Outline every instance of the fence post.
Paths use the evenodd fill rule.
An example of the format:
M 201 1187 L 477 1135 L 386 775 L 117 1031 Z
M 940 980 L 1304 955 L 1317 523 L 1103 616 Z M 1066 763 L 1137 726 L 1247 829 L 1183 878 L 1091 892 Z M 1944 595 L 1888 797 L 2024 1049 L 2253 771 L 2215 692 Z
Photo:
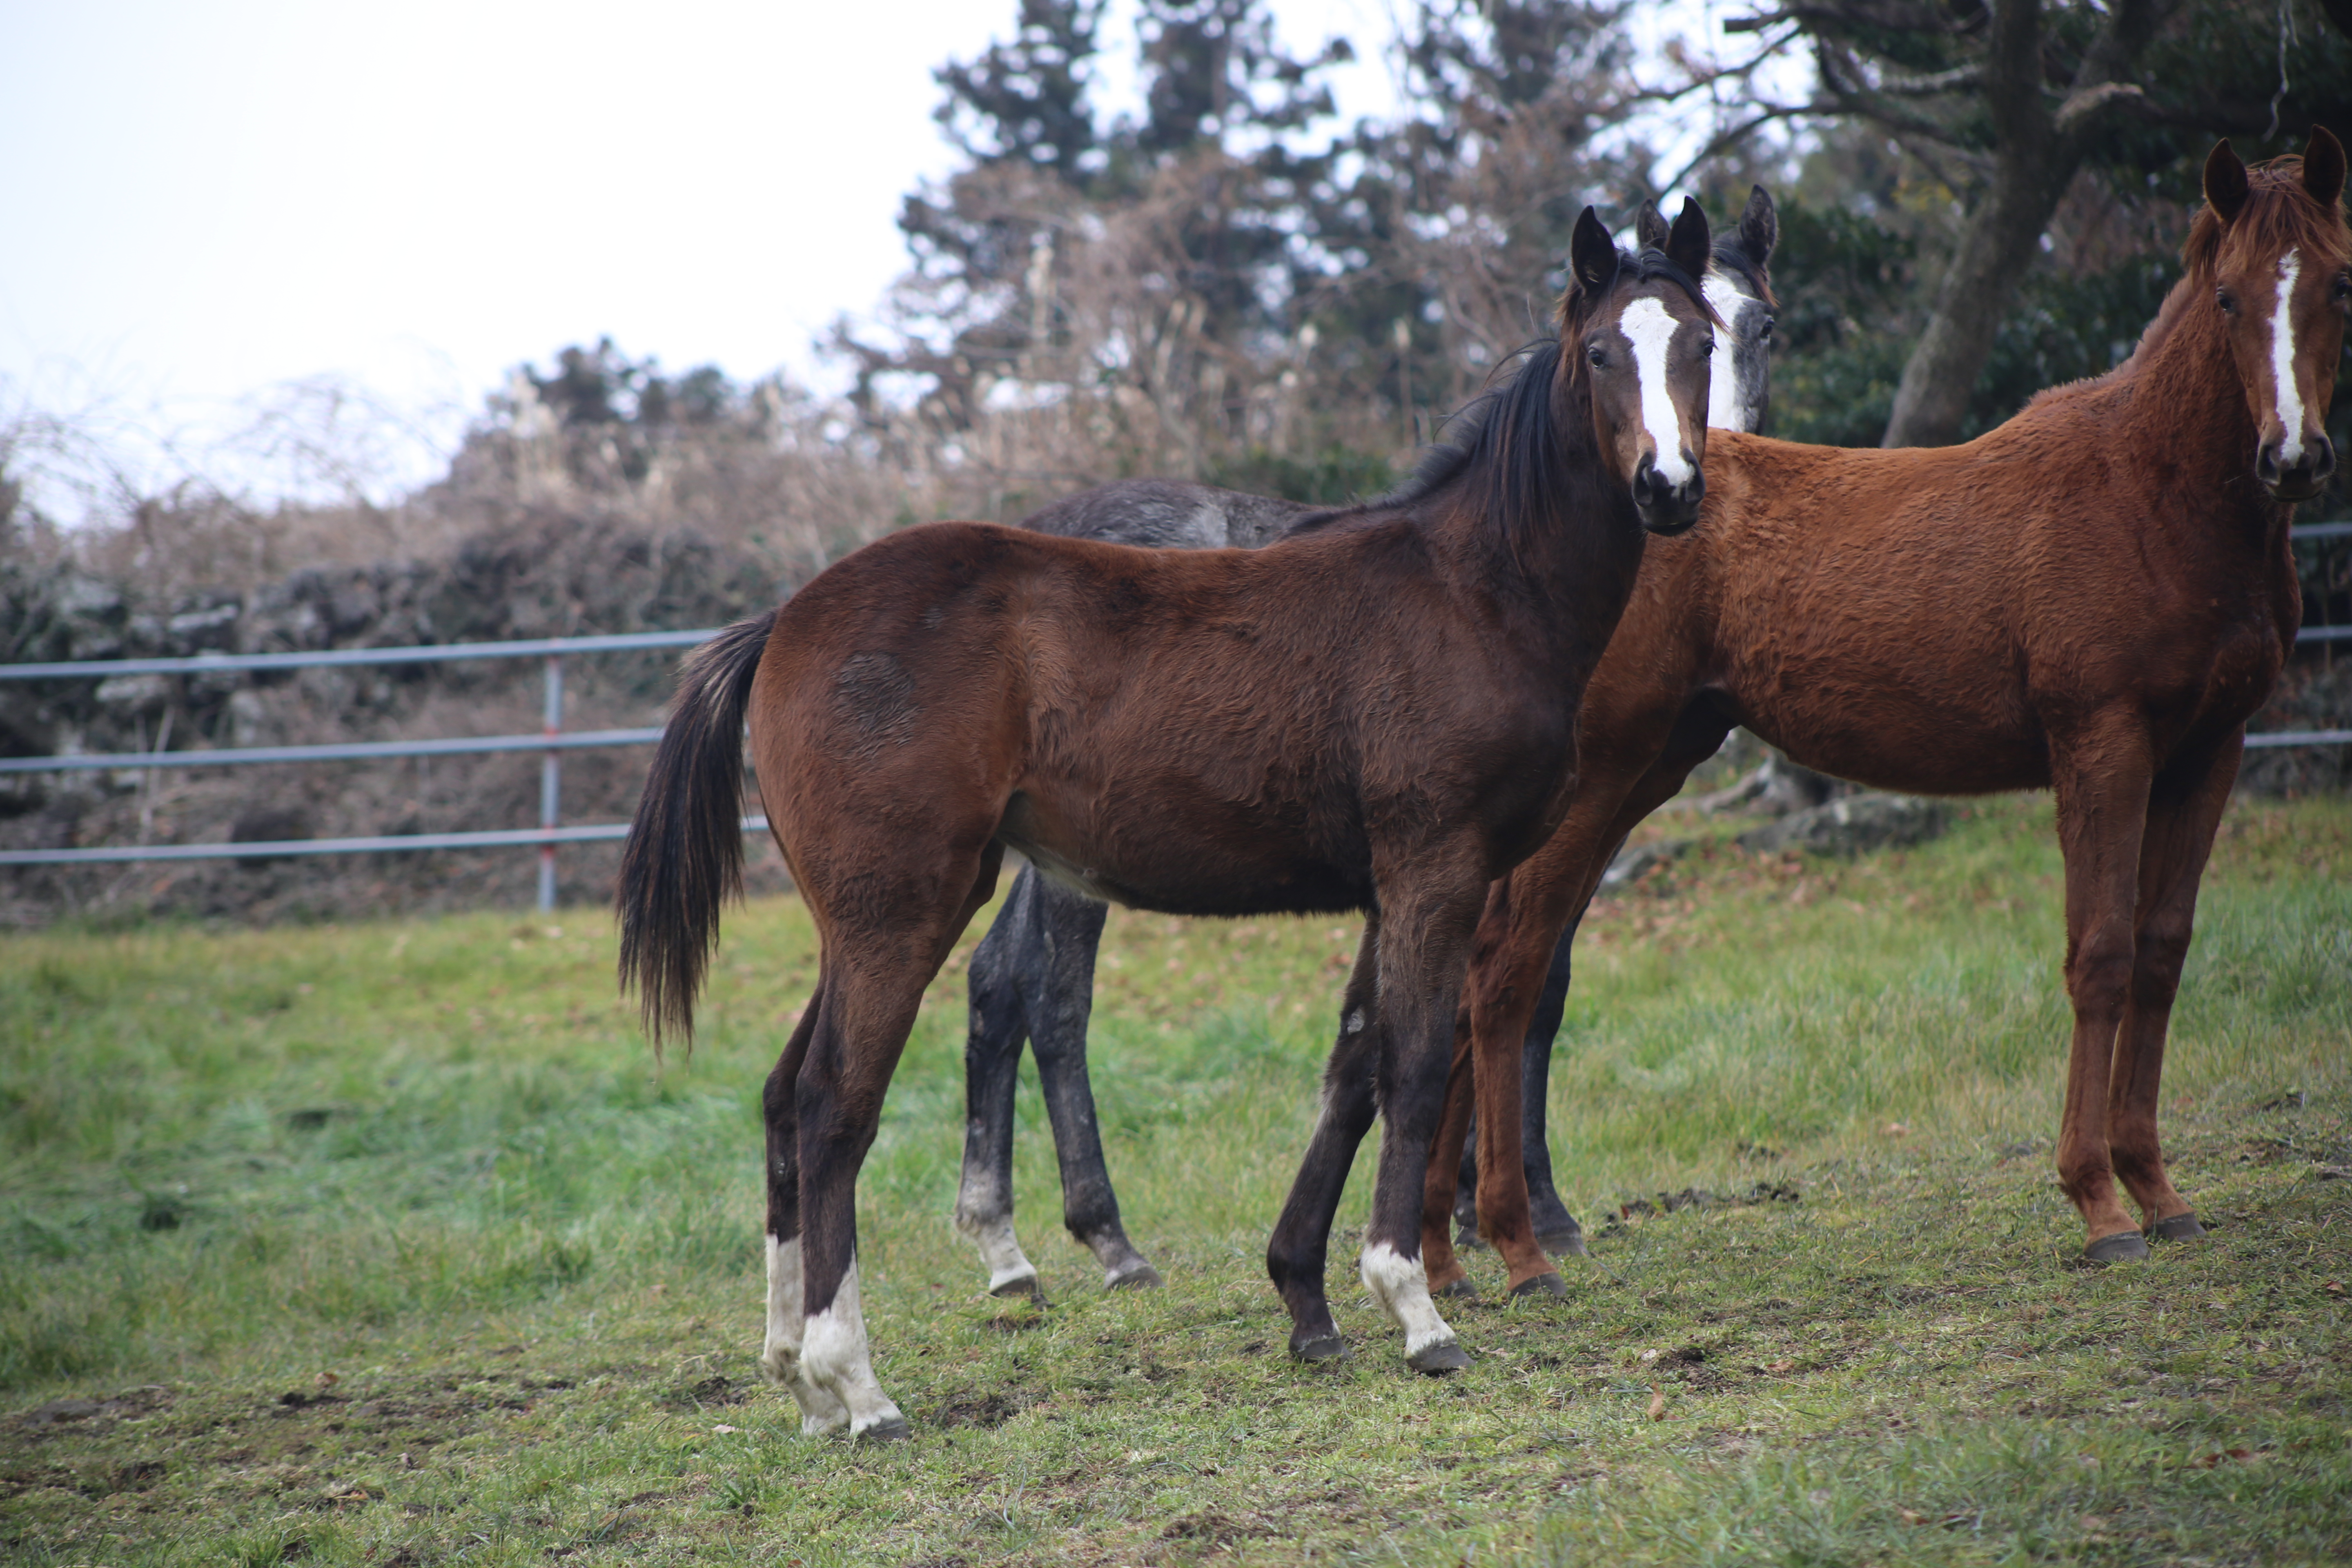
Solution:
M 560 732 L 562 720 L 562 656 L 551 653 L 544 660 L 544 733 L 551 741 Z M 551 832 L 559 825 L 560 752 L 551 747 L 544 754 L 541 773 L 541 827 Z M 552 841 L 540 847 L 537 907 L 543 914 L 556 908 L 556 849 Z

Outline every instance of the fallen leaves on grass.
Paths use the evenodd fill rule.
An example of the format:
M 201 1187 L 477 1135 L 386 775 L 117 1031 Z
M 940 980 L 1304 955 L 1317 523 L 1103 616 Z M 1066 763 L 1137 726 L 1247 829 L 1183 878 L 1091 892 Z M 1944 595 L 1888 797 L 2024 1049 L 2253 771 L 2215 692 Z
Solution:
M 1660 1388 L 1654 1384 L 1651 1390 L 1652 1396 L 1647 1408 L 1647 1418 L 1654 1423 L 1666 1419 L 1666 1399 Z

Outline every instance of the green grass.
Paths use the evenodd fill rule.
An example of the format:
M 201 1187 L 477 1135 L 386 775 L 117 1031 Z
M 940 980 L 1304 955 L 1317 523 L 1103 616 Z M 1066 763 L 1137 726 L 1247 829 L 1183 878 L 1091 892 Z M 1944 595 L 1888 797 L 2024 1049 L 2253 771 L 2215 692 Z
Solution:
M 732 915 L 694 1057 L 656 1066 L 612 993 L 610 923 L 597 911 L 249 931 L 163 928 L 0 938 L 0 1555 L 38 1563 L 1307 1562 L 1696 1563 L 2298 1563 L 2352 1556 L 2352 805 L 2239 804 L 2218 852 L 2174 1034 L 2164 1113 L 2178 1178 L 2217 1234 L 2136 1267 L 2078 1268 L 2079 1226 L 2049 1174 L 2064 1041 L 2058 866 L 2044 802 L 1984 802 L 1939 843 L 1844 866 L 1701 851 L 1589 921 L 1554 1077 L 1552 1128 L 1564 1193 L 1597 1238 L 1560 1302 L 1470 1305 L 1452 1314 L 1477 1364 L 1443 1384 L 1413 1378 L 1351 1275 L 1370 1167 L 1360 1163 L 1334 1252 L 1333 1302 L 1359 1359 L 1331 1371 L 1290 1365 L 1261 1250 L 1307 1131 L 1354 922 L 1112 918 L 1092 1047 L 1108 1152 L 1131 1233 L 1171 1280 L 1161 1293 L 1103 1295 L 1090 1258 L 1063 1235 L 1043 1110 L 1024 1090 L 1017 1185 L 1024 1237 L 1056 1305 L 1039 1315 L 984 1298 L 977 1259 L 948 1230 L 961 1140 L 961 956 L 934 986 L 860 1184 L 861 1268 L 880 1376 L 919 1426 L 915 1444 L 875 1453 L 799 1436 L 791 1401 L 761 1386 L 757 1086 L 814 973 L 808 924 L 788 899 Z M 1796 1189 L 1798 1200 L 1664 1207 L 1660 1194 Z

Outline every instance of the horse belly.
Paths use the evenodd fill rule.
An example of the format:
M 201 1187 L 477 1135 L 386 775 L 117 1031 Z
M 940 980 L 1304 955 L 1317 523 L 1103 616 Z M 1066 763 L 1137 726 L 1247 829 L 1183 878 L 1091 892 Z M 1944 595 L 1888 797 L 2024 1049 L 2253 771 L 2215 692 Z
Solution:
M 1163 913 L 1235 916 L 1286 912 L 1336 912 L 1367 907 L 1371 900 L 1368 854 L 1317 847 L 1318 840 L 1331 837 L 1282 821 L 1283 814 L 1213 806 L 1161 790 L 1134 792 L 1124 810 L 1118 802 L 1056 800 L 1057 791 L 1032 788 L 1015 794 L 998 836 L 1050 878 L 1090 898 Z
M 1843 680 L 1816 682 L 1777 701 L 1739 703 L 1743 723 L 1804 767 L 1879 789 L 1923 795 L 1972 795 L 2042 786 L 2048 779 L 2047 752 L 2038 726 L 2014 684 L 1966 692 L 1916 689 L 1890 671 L 1870 676 L 1843 671 Z

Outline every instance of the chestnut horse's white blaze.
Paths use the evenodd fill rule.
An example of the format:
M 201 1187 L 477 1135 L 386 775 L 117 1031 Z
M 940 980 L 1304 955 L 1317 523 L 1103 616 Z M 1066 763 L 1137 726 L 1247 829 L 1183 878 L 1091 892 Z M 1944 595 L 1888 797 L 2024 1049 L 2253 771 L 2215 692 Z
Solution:
M 2295 372 L 2295 354 L 2291 307 L 2293 292 L 2300 269 L 2300 250 L 2290 249 L 2279 262 L 2275 303 L 2271 327 L 2271 362 L 2276 386 L 2277 415 L 2284 431 L 2279 460 L 2282 468 L 2294 468 L 2301 463 L 2304 454 L 2305 409 Z
M 1668 352 L 1678 324 L 1664 304 L 1654 298 L 1634 300 L 1620 315 L 1619 330 L 1632 348 L 1639 383 L 1641 422 L 1655 448 L 1653 466 L 1670 485 L 1685 485 L 1696 471 L 1689 457 L 1694 444 L 1685 438 L 1669 381 Z

